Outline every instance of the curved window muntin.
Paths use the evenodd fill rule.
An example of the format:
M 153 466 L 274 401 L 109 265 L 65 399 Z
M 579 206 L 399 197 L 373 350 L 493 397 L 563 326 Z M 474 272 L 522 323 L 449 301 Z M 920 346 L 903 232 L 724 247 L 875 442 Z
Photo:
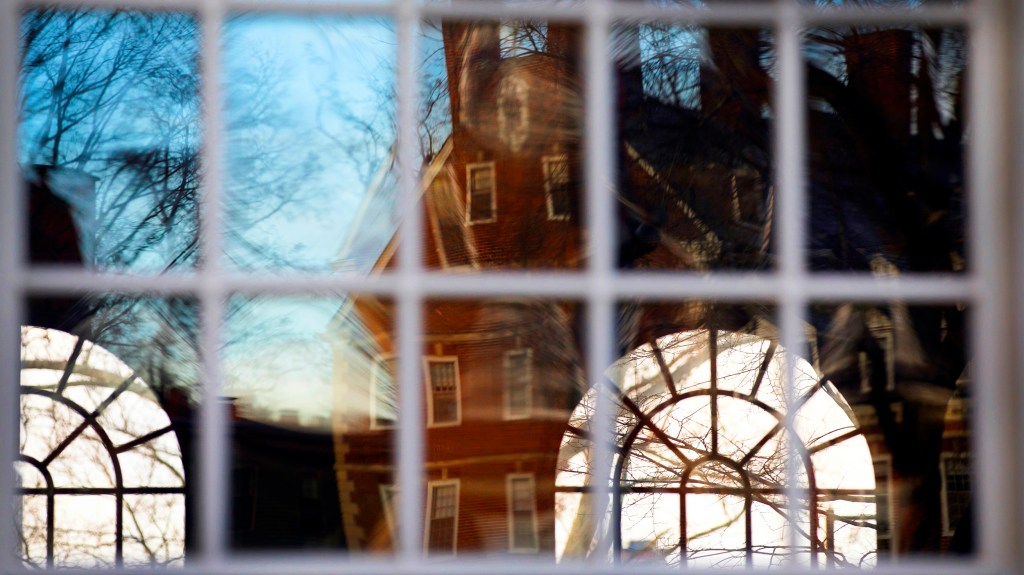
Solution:
M 803 554 L 803 558 L 782 559 L 807 564 L 874 561 L 874 536 L 865 544 L 863 526 L 874 522 L 874 475 L 869 448 L 853 418 L 853 412 L 833 386 L 822 379 L 806 361 L 798 360 L 791 411 L 793 431 L 788 433 L 781 361 L 784 351 L 774 341 L 753 335 L 708 329 L 667 335 L 628 354 L 609 370 L 609 385 L 619 404 L 611 481 L 610 534 L 614 561 L 625 561 L 623 500 L 635 494 L 672 495 L 679 496 L 679 543 L 672 552 L 686 560 L 687 541 L 686 498 L 697 496 L 735 497 L 743 500 L 744 539 L 737 549 L 745 556 L 740 564 L 753 565 L 758 530 L 752 524 L 752 508 L 767 503 L 788 522 L 785 495 L 794 493 L 787 488 L 784 468 L 787 443 L 792 443 L 797 460 L 797 475 L 791 479 L 801 500 L 796 507 L 802 510 L 794 525 L 802 541 L 782 554 Z M 658 428 L 680 405 L 702 399 L 744 402 L 773 423 L 739 459 L 722 453 L 722 439 L 712 441 L 714 449 L 694 450 L 682 440 L 661 440 L 658 435 L 671 435 Z M 585 395 L 572 416 L 560 450 L 556 492 L 562 494 L 591 492 L 589 420 L 596 400 L 594 389 Z M 637 444 L 644 448 L 654 445 L 676 457 L 679 470 L 670 470 L 669 477 L 639 478 L 630 475 Z M 710 462 L 727 466 L 737 474 L 741 486 L 691 486 L 701 467 Z M 831 474 L 816 462 L 831 450 L 855 453 L 857 462 L 862 459 L 865 467 L 848 476 Z M 749 469 L 752 460 L 774 442 L 779 467 L 778 481 L 767 481 Z M 723 356 L 735 351 L 748 352 L 756 346 L 759 361 L 752 368 L 722 374 Z M 837 549 L 834 529 L 837 518 L 863 530 L 848 538 L 858 557 L 845 557 L 843 548 Z M 647 377 L 637 377 L 647 359 Z M 681 352 L 671 348 L 679 342 L 686 344 Z M 829 410 L 828 419 L 819 415 L 822 408 Z M 707 378 L 696 378 L 703 367 Z M 722 386 L 731 380 L 733 389 Z M 709 367 L 713 357 L 717 370 Z
M 138 543 L 150 557 L 130 557 L 129 563 L 173 563 L 183 555 L 185 481 L 182 454 L 169 418 L 159 405 L 148 384 L 109 351 L 83 338 L 52 329 L 22 326 L 22 364 L 28 372 L 23 371 L 20 391 L 22 407 L 21 451 L 17 460 L 35 470 L 42 479 L 16 489 L 24 504 L 34 497 L 45 497 L 45 567 L 103 564 L 104 546 L 113 545 L 112 564 L 124 566 L 126 539 Z M 77 525 L 63 526 L 58 503 L 68 497 L 76 497 L 77 513 L 90 514 L 90 508 L 98 518 L 113 514 L 113 525 L 99 525 L 104 531 L 87 534 L 96 541 L 98 549 L 86 555 L 77 554 L 70 544 L 87 545 L 80 540 L 72 541 Z M 91 471 L 82 476 L 59 465 L 62 456 L 79 445 L 93 456 Z M 125 460 L 150 447 L 155 453 L 148 457 L 151 466 L 144 481 L 126 475 Z M 156 552 L 147 549 L 145 530 L 150 529 L 172 529 L 173 540 L 165 543 L 165 560 L 157 560 Z M 154 514 L 165 516 L 139 522 L 135 514 L 140 497 L 149 497 Z M 41 427 L 50 431 L 49 443 L 42 437 L 43 457 L 25 453 Z M 23 560 L 30 565 L 42 558 L 28 555 L 39 544 L 28 540 L 28 536 L 22 512 Z M 45 403 L 52 405 L 53 421 L 33 426 L 33 415 L 37 421 Z M 136 407 L 152 404 L 144 418 L 128 410 L 133 402 Z M 58 535 L 63 528 L 69 533 L 60 540 L 69 543 L 69 549 L 61 549 Z M 73 416 L 69 419 L 58 421 L 57 406 Z M 112 498 L 113 512 L 96 502 Z M 107 481 L 97 481 L 96 474 L 108 472 Z M 170 521 L 173 525 L 149 525 L 158 521 Z M 24 473 L 18 473 L 19 481 L 25 480 Z M 62 516 L 75 516 L 75 510 Z

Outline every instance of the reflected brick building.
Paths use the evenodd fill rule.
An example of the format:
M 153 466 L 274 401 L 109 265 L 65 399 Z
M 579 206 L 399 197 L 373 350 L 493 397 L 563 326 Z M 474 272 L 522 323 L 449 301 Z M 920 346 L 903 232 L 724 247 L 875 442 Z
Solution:
M 427 473 L 424 546 L 434 556 L 471 552 L 555 553 L 556 493 L 559 448 L 570 429 L 569 418 L 588 388 L 582 369 L 582 308 L 570 302 L 509 300 L 430 301 L 425 304 L 423 355 Z M 572 27 L 522 22 L 441 25 L 452 132 L 422 171 L 425 267 L 454 273 L 584 267 L 588 234 L 610 232 L 583 228 L 582 119 L 579 31 Z M 618 262 L 622 269 L 750 270 L 772 268 L 772 179 L 769 34 L 759 31 L 707 30 L 701 37 L 706 54 L 691 74 L 692 86 L 672 100 L 652 87 L 650 57 L 637 30 L 619 31 L 617 68 Z M 956 173 L 921 173 L 960 144 L 930 142 L 920 127 L 936 121 L 935 109 L 921 103 L 922 73 L 913 56 L 919 32 L 895 30 L 853 35 L 832 63 L 843 67 L 843 81 L 816 67 L 809 73 L 812 224 L 810 259 L 813 268 L 900 271 L 959 265 Z M 836 386 L 875 459 L 874 525 L 880 555 L 971 549 L 969 498 L 962 309 L 891 306 L 862 309 L 842 306 L 811 311 L 811 364 Z M 359 295 L 339 312 L 332 327 L 336 343 L 335 456 L 345 538 L 351 550 L 388 550 L 394 542 L 394 311 L 389 301 Z M 771 306 L 627 303 L 621 309 L 618 339 L 622 354 L 667 335 L 701 329 L 752 333 L 773 322 Z M 920 197 L 926 185 L 935 202 L 944 192 L 952 208 L 941 218 L 905 196 Z M 395 237 L 380 244 L 373 272 L 394 266 Z M 824 522 L 811 540 L 810 553 L 835 554 Z M 913 229 L 941 239 L 946 258 L 928 256 Z M 924 387 L 936 391 L 926 401 L 917 392 Z M 889 158 L 871 147 L 884 141 Z

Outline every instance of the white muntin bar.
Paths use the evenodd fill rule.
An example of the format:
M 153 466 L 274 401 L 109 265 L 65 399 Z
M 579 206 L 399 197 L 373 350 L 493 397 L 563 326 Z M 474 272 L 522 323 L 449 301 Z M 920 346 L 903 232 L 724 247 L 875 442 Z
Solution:
M 756 0 L 744 2 L 725 2 L 706 7 L 699 7 L 687 4 L 640 4 L 632 2 L 610 2 L 609 10 L 613 20 L 649 21 L 654 20 L 681 22 L 697 25 L 753 26 L 766 24 L 775 17 L 774 4 Z M 810 5 L 800 5 L 801 18 L 809 25 L 845 24 L 902 24 L 918 21 L 937 26 L 967 23 L 976 1 L 966 7 L 953 2 L 936 2 L 914 7 L 894 5 L 862 7 L 853 4 L 820 9 Z M 588 17 L 578 4 L 569 4 L 556 2 L 520 4 L 491 0 L 481 1 L 445 3 L 425 3 L 418 8 L 423 16 L 434 18 L 542 18 L 554 21 L 565 20 L 582 22 Z M 398 2 L 387 2 L 350 0 L 334 2 L 330 0 L 271 2 L 256 0 L 233 0 L 224 3 L 227 12 L 284 12 L 294 14 L 389 14 L 397 10 Z M 24 6 L 43 8 L 61 7 L 72 8 L 161 10 L 201 11 L 206 0 L 24 0 Z
M 215 569 L 189 563 L 172 571 L 181 575 L 337 575 L 341 574 L 380 575 L 549 575 L 643 575 L 684 572 L 688 575 L 718 575 L 745 571 L 717 568 L 688 568 L 682 571 L 641 562 L 613 564 L 573 563 L 553 564 L 551 560 L 524 556 L 461 556 L 455 561 L 422 561 L 417 564 L 399 563 L 378 558 L 346 556 L 335 554 L 282 552 L 273 554 L 243 555 Z M 946 558 L 941 561 L 910 561 L 893 564 L 884 564 L 870 570 L 873 575 L 1016 575 L 1015 571 L 984 566 L 953 558 Z M 751 571 L 775 575 L 806 575 L 817 572 L 797 567 L 780 567 L 765 571 Z M 135 575 L 153 575 L 153 567 L 136 566 L 116 570 L 118 574 Z M 97 575 L 97 569 L 59 569 L 61 575 Z M 36 573 L 40 572 L 12 569 L 3 573 Z
M 1014 314 L 1007 314 L 1012 326 L 1009 341 L 1019 349 L 1019 343 L 1024 337 L 1024 266 L 1024 226 L 1013 225 L 1010 239 L 1012 248 L 1008 258 L 1012 263 L 1013 276 L 1011 280 L 1013 300 L 1007 303 L 1014 305 Z M 1014 95 L 1006 110 L 1014 120 L 1006 123 L 1013 134 L 1024 134 L 1024 66 L 1024 57 L 1011 60 L 1009 92 Z M 1024 162 L 1016 161 L 1012 170 L 1008 175 L 1006 194 L 1010 199 L 1009 213 L 1015 222 L 1024 222 L 1024 197 L 1010 190 L 1021 190 L 1024 185 Z M 1017 493 L 1024 482 L 1024 443 L 1018 442 L 1009 458 L 1016 464 L 1012 475 L 1014 479 L 1012 492 Z M 1024 7 L 1018 4 L 1007 4 L 1015 8 L 1004 11 L 1004 17 L 1011 30 L 1024 30 Z M 1024 54 L 1024 37 L 1019 34 L 1011 34 L 1003 49 L 1012 50 L 1012 54 Z M 1024 354 L 1015 350 L 1009 357 L 1014 358 L 1007 367 L 1015 373 L 1014 382 L 1024 371 Z M 1008 150 L 1013 159 L 1024 157 L 1024 138 L 1012 138 Z M 1020 414 L 1024 413 L 1024 394 L 1018 393 L 1014 405 L 1015 421 L 1022 421 Z M 1024 565 L 1024 546 L 1017 546 L 1017 550 L 1011 561 L 1014 566 Z M 1024 497 L 1019 497 L 1011 509 L 1018 517 L 1024 517 Z M 1009 536 L 1015 541 L 1024 540 L 1023 528 L 1016 524 Z M 981 513 L 987 513 L 989 502 L 982 505 Z
M 969 269 L 978 281 L 976 297 L 970 310 L 969 350 L 975 432 L 972 437 L 974 492 L 980 513 L 976 513 L 978 529 L 974 536 L 981 563 L 1020 569 L 1020 515 L 1014 512 L 1020 505 L 1019 483 L 1020 471 L 1019 417 L 1013 408 L 1013 387 L 1005 384 L 1017 381 L 1009 360 L 1020 355 L 1019 345 L 1013 345 L 1009 308 L 1013 289 L 1007 264 L 1012 258 L 1013 247 L 1008 218 L 1013 212 L 1009 207 L 1013 197 L 1009 184 L 1011 149 L 1020 134 L 1010 132 L 1006 114 L 1011 108 L 1009 77 L 1012 73 L 1010 37 L 1018 33 L 1007 13 L 1009 2 L 982 1 L 978 3 L 969 29 L 968 62 L 968 123 L 971 135 L 967 145 L 967 174 Z
M 941 274 L 886 276 L 846 273 L 813 273 L 804 288 L 807 299 L 818 302 L 837 302 L 846 301 L 924 303 L 961 303 L 988 288 L 984 280 L 965 274 Z M 784 281 L 779 273 L 741 272 L 720 272 L 712 275 L 690 272 L 676 273 L 629 271 L 611 275 L 600 288 L 614 297 L 671 300 L 702 299 L 737 302 L 774 300 Z M 507 297 L 536 297 L 585 299 L 592 290 L 591 276 L 584 272 L 493 272 L 471 275 L 424 271 L 417 276 L 420 295 L 450 298 Z M 161 275 L 129 275 L 121 273 L 104 273 L 71 266 L 65 267 L 35 267 L 9 279 L 12 285 L 39 295 L 62 295 L 101 292 L 194 296 L 198 293 L 199 275 L 192 273 L 172 273 Z M 401 273 L 389 272 L 379 275 L 336 275 L 290 276 L 250 275 L 226 272 L 216 279 L 224 292 L 252 295 L 313 295 L 334 296 L 351 293 L 394 294 L 399 288 Z
M 202 387 L 199 428 L 200 463 L 198 496 L 200 500 L 200 561 L 213 568 L 223 563 L 226 552 L 228 502 L 230 494 L 225 477 L 230 477 L 228 462 L 229 457 L 226 406 L 221 398 L 222 376 L 220 366 L 220 349 L 225 295 L 220 284 L 223 175 L 221 69 L 221 31 L 224 20 L 224 8 L 220 0 L 208 0 L 200 13 L 201 47 L 201 98 L 203 105 L 204 146 L 202 152 L 204 179 L 201 186 L 198 285 L 200 324 L 199 340 Z
M 608 556 L 606 549 L 616 541 L 611 531 L 618 528 L 618 517 L 610 517 L 610 472 L 612 468 L 612 455 L 610 446 L 614 444 L 615 401 L 602 384 L 607 367 L 614 361 L 614 302 L 607 290 L 616 274 L 615 191 L 615 108 L 610 45 L 610 8 L 608 0 L 588 0 L 583 7 L 587 15 L 585 23 L 584 138 L 585 199 L 586 211 L 584 223 L 588 254 L 587 280 L 589 285 L 586 301 L 586 375 L 595 391 L 595 404 L 591 432 L 596 440 L 592 442 L 591 480 L 594 488 L 591 499 L 591 510 L 601 537 L 591 557 L 595 562 L 603 562 Z
M 777 77 L 773 104 L 775 109 L 774 148 L 776 167 L 775 191 L 778 214 L 774 225 L 779 257 L 777 264 L 781 279 L 779 297 L 780 340 L 785 351 L 785 404 L 791 407 L 795 402 L 795 364 L 803 354 L 804 343 L 803 317 L 806 304 L 805 289 L 807 279 L 804 258 L 806 195 L 804 190 L 805 130 L 804 76 L 801 49 L 801 19 L 796 3 L 782 0 L 778 4 L 777 18 L 775 27 Z M 796 480 L 801 465 L 796 446 L 799 441 L 795 431 L 795 410 L 787 409 L 785 423 L 789 441 L 786 453 L 786 506 L 790 518 L 788 538 L 791 553 L 799 555 L 799 527 L 807 510 L 807 495 Z M 809 557 L 813 565 L 815 555 L 812 551 Z
M 420 373 L 421 341 L 423 317 L 419 278 L 422 271 L 422 232 L 419 178 L 421 159 L 418 147 L 418 86 L 419 62 L 417 37 L 420 14 L 418 0 L 399 0 L 397 19 L 397 88 L 399 195 L 400 240 L 398 258 L 397 322 L 395 326 L 398 356 L 399 397 L 397 445 L 394 451 L 398 488 L 398 551 L 400 561 L 406 565 L 416 565 L 424 556 L 423 528 L 424 486 L 423 470 L 425 425 L 422 420 L 423 392 Z
M 0 417 L 0 508 L 6 511 L 0 521 L 0 573 L 12 572 L 18 563 L 16 549 L 18 537 L 9 511 L 21 503 L 14 501 L 15 473 L 11 463 L 18 452 L 20 425 L 20 417 L 15 415 L 20 403 L 18 384 L 20 377 L 20 330 L 22 303 L 22 293 L 15 282 L 23 266 L 25 213 L 17 159 L 18 155 L 17 146 L 19 34 L 18 5 L 13 2 L 1 2 L 0 7 L 0 408 L 5 412 Z

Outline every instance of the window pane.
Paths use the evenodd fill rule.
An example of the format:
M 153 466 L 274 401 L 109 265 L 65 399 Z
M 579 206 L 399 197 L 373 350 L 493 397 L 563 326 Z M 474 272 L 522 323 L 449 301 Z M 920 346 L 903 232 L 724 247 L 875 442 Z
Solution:
M 57 567 L 180 566 L 192 541 L 184 510 L 194 502 L 196 473 L 195 414 L 198 409 L 197 355 L 194 342 L 197 326 L 196 310 L 190 301 L 179 299 L 143 299 L 112 295 L 94 295 L 75 299 L 32 299 L 27 302 L 28 325 L 22 327 L 21 363 L 21 424 L 16 521 L 23 543 L 19 548 L 20 562 L 29 568 Z
M 619 203 L 618 262 L 621 269 L 684 269 L 688 270 L 763 269 L 773 267 L 772 226 L 775 193 L 772 184 L 772 85 L 774 73 L 774 38 L 768 31 L 756 29 L 695 28 L 660 22 L 615 27 L 611 45 L 615 64 L 617 147 Z
M 392 550 L 396 515 L 393 511 L 393 443 L 397 396 L 392 377 L 393 353 L 383 342 L 391 340 L 391 303 L 368 296 L 354 295 L 344 298 L 264 297 L 230 299 L 225 326 L 226 345 L 223 350 L 225 390 L 232 403 L 231 441 L 234 488 L 232 507 L 231 545 L 235 548 L 253 551 L 314 548 L 376 553 Z
M 21 22 L 22 54 L 18 161 L 24 178 L 29 212 L 29 262 L 41 264 L 66 264 L 139 273 L 161 273 L 172 268 L 191 268 L 196 260 L 201 135 L 199 102 L 198 23 L 191 14 L 156 12 L 65 10 L 26 11 Z
M 804 48 L 809 116 L 810 226 L 807 244 L 810 268 L 825 271 L 858 271 L 884 275 L 918 272 L 962 272 L 968 264 L 965 240 L 966 202 L 964 159 L 967 124 L 964 117 L 967 38 L 964 29 L 902 26 L 885 28 L 871 27 L 809 30 Z
M 817 369 L 828 377 L 835 391 L 856 419 L 857 429 L 867 443 L 875 460 L 876 519 L 879 563 L 913 557 L 973 554 L 975 546 L 971 483 L 970 361 L 967 352 L 967 317 L 970 312 L 962 306 L 912 306 L 894 302 L 887 305 L 845 304 L 810 308 L 809 347 Z M 850 496 L 826 498 L 835 516 L 834 540 L 839 544 L 854 530 L 847 520 L 858 503 Z M 840 461 L 841 434 L 821 435 L 820 450 L 810 454 L 814 462 Z M 819 477 L 819 484 L 826 488 L 840 473 Z M 850 557 L 836 557 L 837 565 Z M 827 541 L 829 527 L 822 522 Z
M 567 24 L 552 25 L 538 20 L 470 21 L 425 22 L 422 41 L 420 134 L 424 160 L 425 265 L 430 268 L 469 271 L 492 269 L 575 269 L 582 265 L 581 211 L 582 181 L 578 175 L 582 160 L 581 132 L 582 86 L 580 53 L 581 29 Z M 546 158 L 559 158 L 553 173 Z
M 577 327 L 582 311 L 579 305 L 565 301 L 488 299 L 484 300 L 427 300 L 424 312 L 424 370 L 435 379 L 426 389 L 425 414 L 433 414 L 425 429 L 427 482 L 438 490 L 449 481 L 458 481 L 458 508 L 455 541 L 457 555 L 517 551 L 555 557 L 555 516 L 554 475 L 560 442 L 571 411 L 585 388 Z M 530 409 L 509 417 L 506 366 L 517 366 L 521 374 L 530 365 L 533 396 Z M 436 551 L 439 545 L 448 545 L 448 539 L 436 540 L 447 511 L 448 492 L 434 492 L 425 513 L 428 532 L 424 543 Z M 440 404 L 459 406 L 459 419 L 443 420 Z M 457 394 L 441 396 L 437 389 L 446 387 L 457 369 Z M 524 483 L 509 480 L 531 474 L 534 480 Z
M 393 23 L 384 18 L 308 18 L 274 15 L 248 15 L 229 18 L 224 31 L 226 175 L 226 252 L 228 265 L 245 270 L 304 271 L 370 270 L 395 231 L 395 197 L 396 191 L 394 85 L 395 35 Z

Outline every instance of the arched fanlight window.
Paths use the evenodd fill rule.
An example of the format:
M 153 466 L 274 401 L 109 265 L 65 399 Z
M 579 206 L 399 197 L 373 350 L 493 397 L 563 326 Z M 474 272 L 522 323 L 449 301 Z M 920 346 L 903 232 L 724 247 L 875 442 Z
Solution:
M 16 518 L 20 532 L 20 554 L 25 564 L 34 567 L 54 566 L 165 565 L 180 563 L 184 555 L 185 487 L 182 453 L 168 415 L 161 409 L 148 385 L 122 361 L 103 348 L 81 338 L 52 329 L 22 327 L 21 414 L 20 453 L 16 463 L 20 500 Z
M 594 410 L 595 392 L 587 393 L 574 412 L 560 449 L 556 482 L 556 538 L 558 551 L 565 557 L 593 552 L 595 537 L 608 528 L 616 561 L 651 560 L 698 566 L 847 565 L 875 564 L 877 550 L 874 469 L 868 443 L 854 423 L 850 408 L 830 383 L 820 381 L 810 364 L 801 359 L 796 366 L 795 391 L 787 400 L 784 385 L 782 350 L 775 342 L 752 335 L 701 330 L 672 334 L 638 348 L 615 364 L 609 374 L 617 385 L 616 450 L 611 479 L 612 496 L 608 521 L 593 522 L 587 495 L 594 479 L 590 464 L 590 420 Z M 797 503 L 798 517 L 791 517 L 786 498 L 787 412 L 793 412 L 799 466 L 794 480 L 803 496 Z M 799 535 L 792 548 L 786 545 L 790 525 Z

